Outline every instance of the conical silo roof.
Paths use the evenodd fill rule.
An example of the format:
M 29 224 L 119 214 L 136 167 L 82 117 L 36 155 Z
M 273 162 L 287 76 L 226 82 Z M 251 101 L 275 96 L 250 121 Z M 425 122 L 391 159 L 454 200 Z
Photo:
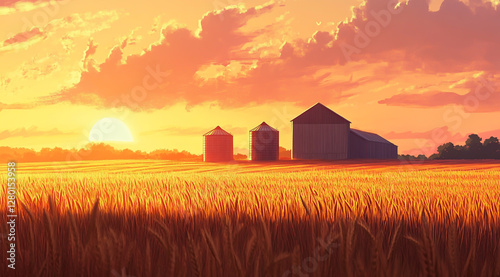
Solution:
M 252 132 L 260 131 L 264 132 L 277 132 L 279 131 L 269 126 L 267 123 L 263 122 L 261 124 L 254 128 L 249 131 Z
M 210 131 L 204 134 L 203 136 L 233 136 L 230 133 L 224 130 L 219 126 L 217 126 L 217 127 Z

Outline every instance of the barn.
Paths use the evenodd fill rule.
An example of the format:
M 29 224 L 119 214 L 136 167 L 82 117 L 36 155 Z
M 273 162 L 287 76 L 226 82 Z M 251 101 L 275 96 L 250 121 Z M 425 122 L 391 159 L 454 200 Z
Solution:
M 229 133 L 222 129 L 221 127 L 217 126 L 216 128 L 204 134 L 203 145 L 203 160 L 206 162 L 220 162 L 229 161 L 233 160 L 233 136 Z
M 350 128 L 350 122 L 320 103 L 319 102 L 292 120 L 292 159 L 325 159 L 329 160 L 348 159 L 348 143 Z
M 352 123 L 319 102 L 292 120 L 292 159 L 319 159 L 328 160 L 351 159 L 397 159 L 397 146 L 387 140 L 376 134 L 349 128 Z
M 376 134 L 354 129 L 350 129 L 349 148 L 349 158 L 354 159 L 397 159 L 397 146 L 380 136 Z
M 263 122 L 261 124 L 254 128 L 249 131 L 249 154 L 250 160 L 255 161 L 260 161 L 279 160 L 279 131 L 271 127 L 267 123 Z

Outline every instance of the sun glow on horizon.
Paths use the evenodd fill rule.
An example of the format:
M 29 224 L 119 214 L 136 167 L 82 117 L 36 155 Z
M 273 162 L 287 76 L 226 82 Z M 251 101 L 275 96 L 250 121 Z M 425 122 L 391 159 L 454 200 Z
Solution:
M 89 142 L 102 142 L 106 141 L 108 142 L 112 141 L 125 142 L 132 142 L 134 141 L 131 133 L 128 127 L 121 120 L 114 118 L 103 118 L 94 124 L 90 132 L 89 137 Z

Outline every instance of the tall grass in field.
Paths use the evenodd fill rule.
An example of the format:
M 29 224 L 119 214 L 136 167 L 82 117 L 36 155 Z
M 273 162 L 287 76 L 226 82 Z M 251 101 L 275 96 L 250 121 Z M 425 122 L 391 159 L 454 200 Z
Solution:
M 461 171 L 406 170 L 388 172 L 367 170 L 345 171 L 318 170 L 286 173 L 252 173 L 238 174 L 219 172 L 193 173 L 185 172 L 136 174 L 118 173 L 43 173 L 18 174 L 18 200 L 17 259 L 15 272 L 3 266 L 0 276 L 161 276 L 500 276 L 500 170 Z M 6 197 L 1 197 L 0 210 L 7 206 Z M 7 244 L 6 238 L 1 237 L 2 250 Z M 5 234 L 7 226 L 2 224 L 0 232 Z M 1 176 L 0 183 L 7 184 L 6 177 Z M 6 251 L 1 252 L 2 261 L 6 260 Z M 6 195 L 6 185 L 0 190 Z

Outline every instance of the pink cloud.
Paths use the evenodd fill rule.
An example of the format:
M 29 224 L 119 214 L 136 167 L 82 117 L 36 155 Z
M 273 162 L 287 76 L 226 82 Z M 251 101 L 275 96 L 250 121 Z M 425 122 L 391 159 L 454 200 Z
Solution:
M 493 130 L 479 133 L 478 135 L 482 138 L 483 138 L 483 141 L 493 136 L 494 137 L 496 137 L 500 139 L 500 129 L 495 129 L 497 130 Z
M 44 36 L 45 34 L 40 28 L 36 27 L 35 27 L 33 28 L 32 28 L 28 31 L 22 32 L 15 35 L 10 38 L 6 39 L 3 43 L 3 46 L 19 43 L 25 42 L 31 39 L 38 37 Z
M 187 101 L 189 106 L 216 100 L 222 105 L 245 105 L 252 101 L 260 102 L 265 99 L 257 95 L 268 98 L 273 96 L 281 100 L 288 97 L 293 98 L 295 94 L 289 94 L 286 89 L 279 91 L 280 85 L 287 87 L 295 85 L 305 89 L 322 82 L 326 76 L 301 78 L 301 72 L 292 72 L 275 65 L 268 66 L 264 64 L 257 70 L 251 71 L 249 78 L 244 77 L 233 83 L 218 79 L 204 81 L 194 76 L 203 65 L 214 64 L 226 65 L 233 60 L 244 62 L 256 58 L 241 50 L 242 46 L 258 36 L 258 32 L 244 32 L 240 30 L 249 20 L 272 9 L 272 4 L 258 9 L 254 8 L 243 10 L 232 8 L 206 14 L 200 22 L 200 29 L 197 35 L 184 28 L 168 27 L 162 31 L 163 37 L 160 43 L 151 45 L 144 54 L 129 56 L 123 64 L 123 45 L 112 49 L 106 61 L 95 68 L 89 68 L 82 73 L 80 82 L 76 86 L 61 93 L 56 98 L 77 103 L 101 105 L 108 107 L 119 106 L 128 106 L 134 109 L 160 108 L 174 104 L 180 101 Z M 275 82 L 269 79 L 269 75 L 285 74 Z M 223 13 L 222 21 L 219 13 Z M 267 68 L 273 72 L 266 72 Z M 295 82 L 292 78 L 299 78 Z M 272 88 L 274 93 L 269 93 Z
M 452 72 L 475 69 L 496 71 L 500 69 L 500 16 L 500 9 L 490 3 L 475 3 L 470 7 L 457 0 L 444 0 L 439 11 L 430 11 L 426 0 L 410 0 L 395 7 L 396 2 L 388 0 L 369 0 L 353 9 L 353 16 L 347 21 L 340 23 L 333 32 L 317 31 L 310 40 L 299 40 L 288 42 L 282 46 L 278 57 L 261 58 L 259 54 L 246 51 L 245 45 L 255 41 L 261 34 L 269 35 L 273 28 L 268 26 L 252 32 L 242 30 L 249 20 L 273 9 L 274 5 L 247 9 L 230 8 L 205 14 L 200 23 L 200 29 L 195 33 L 185 28 L 168 27 L 162 31 L 163 37 L 160 42 L 152 45 L 142 54 L 130 56 L 124 60 L 123 53 L 126 42 L 112 49 L 105 63 L 86 68 L 78 84 L 54 96 L 54 101 L 67 101 L 104 107 L 126 106 L 136 110 L 158 109 L 184 101 L 190 106 L 208 102 L 215 102 L 221 106 L 234 107 L 280 101 L 292 102 L 298 105 L 306 106 L 318 101 L 329 103 L 337 102 L 350 96 L 347 91 L 355 89 L 364 82 L 381 79 L 387 81 L 402 70 L 412 70 Z M 418 95 L 396 95 L 379 103 L 390 105 L 436 106 L 459 103 L 467 97 L 451 91 L 431 91 Z M 331 74 L 352 61 L 386 63 L 388 67 L 380 69 L 379 76 L 366 80 L 332 81 Z M 225 66 L 235 61 L 252 66 L 241 75 L 230 78 L 223 76 L 206 80 L 197 76 L 198 70 L 211 65 Z M 493 104 L 485 103 L 478 111 L 484 112 L 498 110 Z M 491 103 L 498 103 L 496 96 L 492 96 Z M 332 71 L 324 74 L 324 69 Z
M 293 58 L 295 63 L 303 65 L 329 65 L 344 64 L 351 61 L 386 62 L 400 68 L 450 72 L 461 71 L 467 69 L 500 69 L 500 54 L 497 50 L 500 46 L 500 10 L 489 2 L 475 3 L 473 8 L 457 0 L 444 0 L 438 12 L 430 11 L 426 0 L 411 0 L 401 3 L 395 8 L 396 1 L 386 0 L 368 0 L 361 5 L 353 9 L 353 16 L 347 21 L 340 23 L 334 32 L 319 32 L 314 35 L 312 40 L 306 43 L 301 41 L 292 45 L 286 45 L 282 50 L 282 58 Z
M 459 94 L 454 92 L 434 91 L 428 91 L 420 94 L 408 93 L 399 94 L 383 100 L 379 101 L 380 104 L 384 104 L 394 106 L 432 107 L 451 105 L 458 105 L 463 107 L 465 111 L 470 113 L 477 112 L 494 112 L 499 111 L 500 103 L 500 87 L 492 80 L 495 80 L 494 76 L 486 78 L 484 74 L 478 77 L 470 79 L 463 83 L 456 86 L 454 88 L 468 90 L 467 94 Z
M 436 128 L 428 131 L 420 132 L 409 131 L 401 132 L 391 132 L 383 135 L 386 139 L 401 140 L 428 140 L 434 144 L 439 145 L 451 141 L 455 142 L 460 140 L 464 138 L 464 136 L 458 133 L 452 133 L 447 125 L 442 127 Z

